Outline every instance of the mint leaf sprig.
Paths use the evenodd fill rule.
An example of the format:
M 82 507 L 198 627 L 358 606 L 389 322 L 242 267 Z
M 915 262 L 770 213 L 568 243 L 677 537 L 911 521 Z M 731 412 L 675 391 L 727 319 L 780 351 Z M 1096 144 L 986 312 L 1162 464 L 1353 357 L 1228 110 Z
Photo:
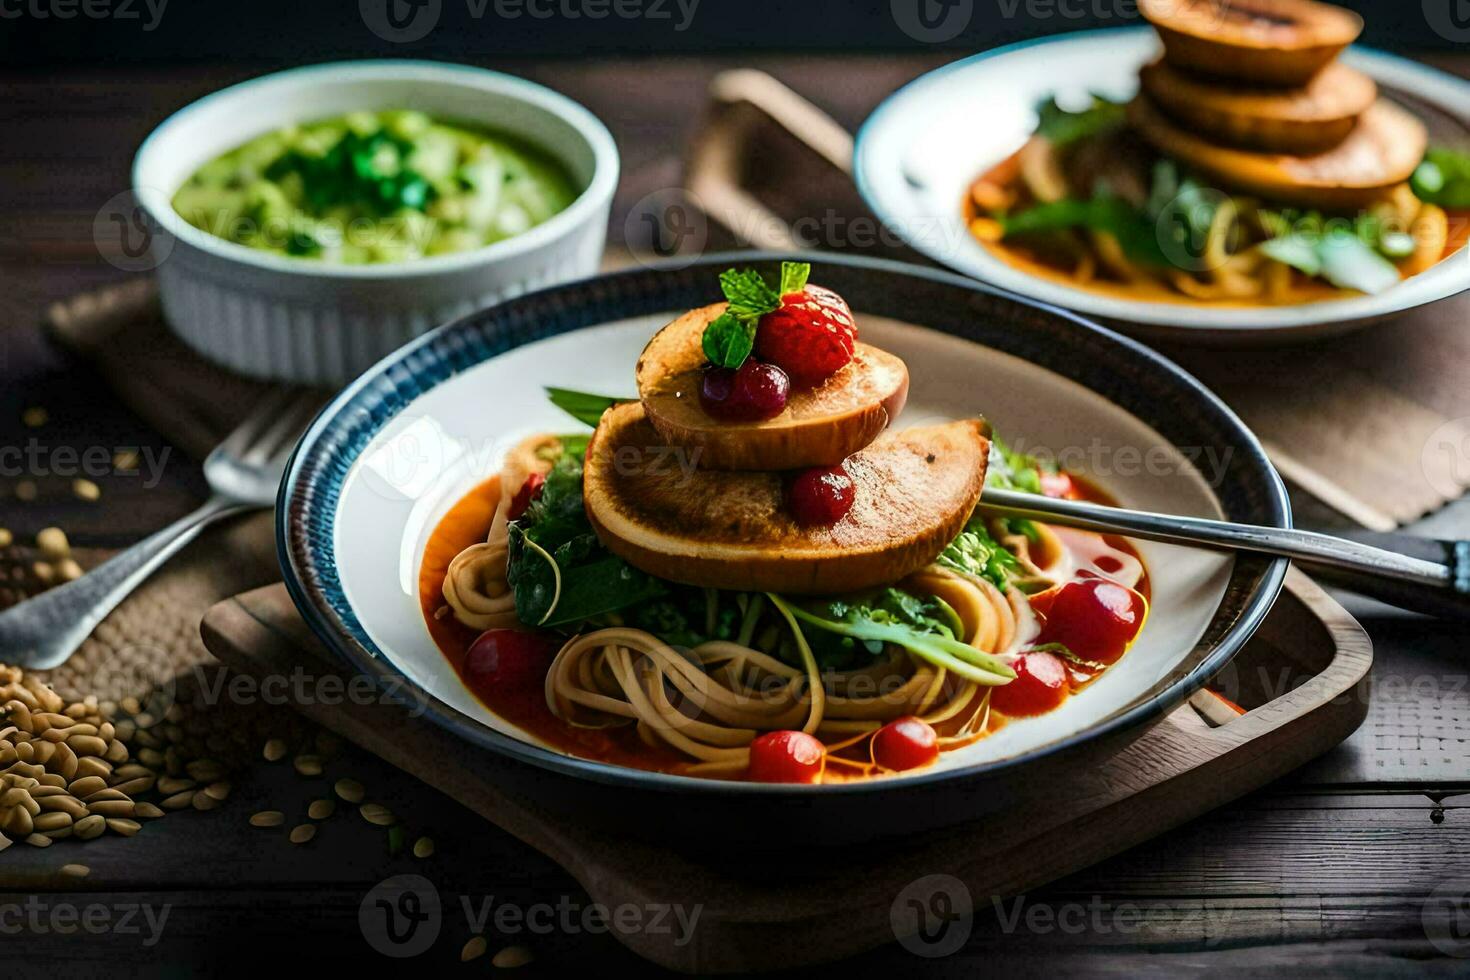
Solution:
M 721 287 L 728 304 L 727 310 L 706 326 L 701 342 L 704 354 L 713 365 L 733 369 L 740 367 L 752 352 L 760 317 L 779 308 L 784 295 L 804 289 L 810 272 L 809 263 L 783 262 L 778 290 L 772 287 L 754 270 L 728 270 L 720 276 Z

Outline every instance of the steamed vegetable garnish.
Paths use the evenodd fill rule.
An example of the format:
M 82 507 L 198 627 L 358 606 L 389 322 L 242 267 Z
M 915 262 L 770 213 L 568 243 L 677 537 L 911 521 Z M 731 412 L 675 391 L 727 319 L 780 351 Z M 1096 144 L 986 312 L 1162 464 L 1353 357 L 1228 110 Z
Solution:
M 1111 101 L 1093 92 L 1089 105 L 1077 111 L 1068 110 L 1060 106 L 1054 96 L 1037 105 L 1039 121 L 1036 134 L 1047 139 L 1055 146 L 1063 146 L 1122 126 L 1125 121 L 1125 104 Z
M 1003 590 L 1024 574 L 1016 557 L 990 535 L 982 519 L 972 518 L 964 531 L 942 551 L 936 561 L 955 570 L 982 577 Z
M 593 532 L 582 506 L 582 458 L 569 451 L 558 458 L 546 476 L 541 492 L 509 527 L 507 578 L 515 597 L 516 614 L 522 623 L 551 627 L 572 625 L 666 594 L 666 585 L 609 553 Z
M 935 597 L 919 597 L 895 588 L 889 588 L 867 595 L 807 603 L 802 606 L 818 620 L 853 625 L 862 623 L 902 627 L 916 632 L 955 638 L 963 631 L 952 609 Z M 853 634 L 832 632 L 814 622 L 803 623 L 802 629 L 819 664 L 825 669 L 848 669 L 868 663 L 884 652 L 885 642 L 875 639 L 867 639 Z
M 549 157 L 508 137 L 432 119 L 420 112 L 392 110 L 354 113 L 267 133 L 203 165 L 173 196 L 174 211 L 203 231 L 251 248 L 330 263 L 359 264 L 403 261 L 475 249 L 522 233 L 566 209 L 577 196 L 569 175 Z
M 1317 212 L 1304 215 L 1279 217 L 1279 224 L 1291 229 L 1259 245 L 1262 253 L 1309 276 L 1319 276 L 1334 285 L 1371 294 L 1380 292 L 1400 282 L 1399 272 L 1386 254 L 1405 255 L 1405 234 L 1385 231 L 1381 223 L 1365 219 L 1352 223 L 1327 221 Z M 1407 250 L 1413 252 L 1413 239 L 1408 237 Z
M 1431 147 L 1427 152 L 1424 160 L 1415 171 L 1410 183 L 1416 195 L 1422 200 L 1444 207 L 1460 209 L 1470 208 L 1470 153 L 1443 147 Z
M 857 610 L 847 609 L 849 618 L 840 620 L 827 619 L 773 594 L 767 596 L 780 609 L 795 618 L 803 627 L 807 626 L 857 640 L 895 645 L 939 667 L 943 667 L 961 677 L 986 686 L 1003 684 L 1015 674 L 1002 660 L 954 638 L 948 631 L 938 632 L 917 628 L 901 620 L 885 615 L 878 619 L 865 616 L 866 607 Z

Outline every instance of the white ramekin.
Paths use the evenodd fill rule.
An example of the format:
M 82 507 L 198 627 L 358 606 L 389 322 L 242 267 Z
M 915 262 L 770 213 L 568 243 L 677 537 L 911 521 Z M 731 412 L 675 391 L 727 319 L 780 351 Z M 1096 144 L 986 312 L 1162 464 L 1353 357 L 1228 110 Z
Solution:
M 616 146 L 605 126 L 582 106 L 548 88 L 501 73 L 453 64 L 390 60 L 325 64 L 280 72 L 229 87 L 187 106 L 162 123 L 141 145 L 133 165 L 133 193 L 153 222 L 152 250 L 164 313 L 174 332 L 207 358 L 251 376 L 299 382 L 335 384 L 347 381 L 408 340 L 448 320 L 536 288 L 593 274 L 601 261 L 611 201 L 620 174 Z M 360 266 L 331 266 L 247 248 L 197 229 L 172 211 L 171 195 L 202 164 L 255 137 L 286 125 L 364 109 L 411 108 L 448 120 L 475 123 L 525 139 L 564 164 L 583 192 L 568 209 L 518 236 L 473 251 L 401 263 Z

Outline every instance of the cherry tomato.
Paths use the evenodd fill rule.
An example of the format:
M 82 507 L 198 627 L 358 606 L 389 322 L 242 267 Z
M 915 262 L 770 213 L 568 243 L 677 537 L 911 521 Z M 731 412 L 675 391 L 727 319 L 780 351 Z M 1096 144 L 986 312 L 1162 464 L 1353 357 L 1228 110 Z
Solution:
M 545 476 L 541 473 L 532 473 L 512 498 L 507 517 L 511 520 L 519 519 L 532 502 L 539 496 L 545 482 Z
M 820 781 L 825 765 L 825 748 L 819 740 L 805 732 L 787 730 L 765 733 L 751 742 L 748 775 L 751 781 L 777 783 L 815 783 Z
M 1119 658 L 1141 628 L 1145 613 L 1145 604 L 1141 595 L 1133 590 L 1100 577 L 1084 577 L 1070 582 L 1058 589 L 1046 613 L 1047 618 L 1036 644 L 1061 643 L 1080 659 L 1110 665 Z
M 1033 651 L 1022 655 L 1011 665 L 1018 676 L 1007 684 L 993 688 L 991 694 L 991 707 L 1011 717 L 1023 717 L 1043 714 L 1056 708 L 1065 700 L 1069 693 L 1067 668 L 1058 657 L 1043 651 Z
M 874 761 L 884 769 L 902 771 L 917 768 L 933 762 L 939 755 L 937 735 L 932 727 L 922 719 L 912 716 L 905 716 L 890 722 L 877 731 L 873 737 L 872 746 Z
M 1081 494 L 1071 477 L 1065 473 L 1049 473 L 1043 472 L 1040 476 L 1040 485 L 1042 493 L 1047 497 L 1076 500 L 1081 498 Z
M 509 629 L 492 629 L 484 632 L 471 644 L 466 655 L 465 672 L 477 682 L 513 691 L 533 691 L 543 684 L 548 669 L 560 645 L 556 637 L 548 633 Z

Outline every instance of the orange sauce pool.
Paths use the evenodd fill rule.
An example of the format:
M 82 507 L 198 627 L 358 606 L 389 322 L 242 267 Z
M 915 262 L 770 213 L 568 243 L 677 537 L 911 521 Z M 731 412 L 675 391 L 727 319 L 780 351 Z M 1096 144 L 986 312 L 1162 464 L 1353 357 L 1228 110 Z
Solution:
M 1120 300 L 1195 306 L 1250 308 L 1278 305 L 1297 305 L 1336 300 L 1356 293 L 1295 273 L 1290 296 L 1278 302 L 1267 299 L 1222 300 L 1197 300 L 1155 280 L 1125 282 L 1095 277 L 1080 283 L 1068 267 L 1023 243 L 991 241 L 976 238 L 980 245 L 1011 268 L 1043 280 Z M 1470 244 L 1470 209 L 1446 209 L 1448 235 L 1441 262 Z M 975 183 L 985 182 L 1009 189 L 1020 181 L 1018 152 L 979 176 Z M 988 216 L 967 192 L 962 206 L 967 227 L 977 218 Z
M 480 632 L 464 625 L 448 614 L 441 588 L 450 563 L 464 548 L 485 541 L 499 496 L 499 478 L 494 476 L 473 489 L 447 512 L 429 536 L 418 578 L 418 594 L 426 628 L 467 689 L 491 711 L 549 745 L 574 756 L 632 768 L 673 773 L 685 772 L 695 763 L 670 748 L 650 746 L 641 739 L 632 725 L 603 729 L 575 728 L 552 714 L 540 690 L 519 693 L 485 683 L 464 670 L 466 654 Z M 1139 557 L 1132 545 L 1122 538 L 1061 530 L 1070 550 L 1083 559 L 1090 546 L 1099 555 L 1109 548 Z M 837 764 L 828 767 L 823 781 L 832 782 L 866 778 L 858 768 Z M 1100 673 L 1069 665 L 1071 692 L 1081 690 Z M 1082 498 L 1103 503 L 1112 503 L 1105 493 L 1074 477 L 1073 481 Z M 1006 719 L 997 712 L 990 713 L 983 730 L 964 745 L 984 737 L 1004 726 Z M 856 763 L 864 760 L 866 747 L 862 743 L 833 754 Z M 951 735 L 966 714 L 963 710 L 951 721 L 934 727 L 941 736 Z M 1135 588 L 1148 600 L 1150 588 L 1146 567 Z

